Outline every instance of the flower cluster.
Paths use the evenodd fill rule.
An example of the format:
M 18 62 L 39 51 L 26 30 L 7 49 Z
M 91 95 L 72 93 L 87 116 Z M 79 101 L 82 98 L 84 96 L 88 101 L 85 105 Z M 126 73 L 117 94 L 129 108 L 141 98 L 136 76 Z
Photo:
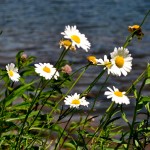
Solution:
M 132 58 L 130 53 L 129 55 L 129 50 L 126 48 L 120 47 L 117 49 L 116 47 L 114 50 L 110 55 L 111 58 L 109 60 L 108 58 L 105 54 L 104 57 L 104 59 L 98 59 L 94 56 L 91 56 L 87 57 L 88 61 L 95 65 L 99 65 L 104 66 L 104 69 L 107 69 L 109 75 L 110 74 L 118 76 L 124 75 L 125 76 L 131 71 L 132 67 Z M 110 97 L 115 103 L 122 104 L 128 104 L 130 103 L 128 98 L 125 94 L 125 92 L 120 92 L 117 88 L 113 87 L 114 90 L 108 87 L 109 91 L 107 91 L 106 90 L 105 95 L 107 95 L 108 100 Z
M 69 26 L 69 25 L 65 27 L 65 31 L 60 33 L 63 35 L 64 35 L 65 40 L 61 40 L 60 45 L 61 46 L 63 45 L 67 50 L 71 45 L 71 49 L 73 50 L 76 50 L 76 46 L 78 48 L 82 47 L 80 48 L 84 49 L 87 53 L 89 48 L 90 50 L 91 45 L 90 43 L 85 36 L 85 35 L 80 33 L 76 26 Z
M 114 51 L 111 53 L 110 54 L 111 59 L 107 59 L 109 58 L 105 55 L 104 54 L 104 59 L 98 59 L 94 56 L 89 56 L 87 59 L 94 64 L 99 65 L 101 65 L 105 67 L 103 68 L 108 70 L 108 74 L 112 74 L 117 76 L 121 76 L 123 74 L 125 76 L 131 71 L 132 67 L 132 58 L 130 53 L 129 55 L 129 50 L 126 48 L 120 47 L 117 49 L 118 48 L 114 48 Z
M 53 77 L 55 78 L 53 79 L 58 79 L 59 75 L 58 71 L 56 71 L 56 68 L 52 67 L 54 66 L 49 63 L 38 63 L 40 64 L 35 64 L 35 72 L 39 74 L 39 75 L 43 77 L 47 80 L 49 79 L 49 80 Z M 16 65 L 12 63 L 7 65 L 6 64 L 6 69 L 9 77 L 12 81 L 16 82 L 19 81 L 20 77 L 19 73 L 18 72 L 18 68 L 14 66 Z
M 124 75 L 125 76 L 131 71 L 132 67 L 132 58 L 130 53 L 129 55 L 129 50 L 126 48 L 120 47 L 117 49 L 118 48 L 114 48 L 114 50 L 110 55 L 111 58 L 109 60 L 106 55 L 104 55 L 104 59 L 98 59 L 98 61 L 97 65 L 101 65 L 103 66 L 105 67 L 103 68 L 108 70 L 108 74 L 110 74 L 118 76 Z M 113 87 L 114 90 L 108 87 L 109 91 L 107 91 L 106 90 L 105 95 L 107 95 L 107 98 L 111 98 L 115 103 L 122 104 L 128 104 L 130 103 L 128 98 L 125 94 L 125 92 L 120 92 L 117 88 Z
M 114 50 L 111 54 L 110 52 L 110 59 L 108 59 L 107 55 L 104 55 L 104 59 L 100 58 L 99 59 L 94 56 L 88 56 L 87 59 L 90 62 L 94 65 L 97 65 L 104 66 L 104 69 L 107 69 L 108 74 L 110 74 L 118 76 L 124 75 L 125 76 L 131 71 L 132 67 L 132 58 L 130 53 L 129 55 L 129 50 L 126 48 L 120 47 L 117 49 L 118 48 L 114 48 Z M 110 97 L 115 103 L 122 104 L 128 104 L 130 103 L 128 97 L 124 94 L 126 94 L 125 92 L 121 92 L 116 88 L 113 86 L 114 91 L 112 89 L 108 87 L 109 91 L 107 91 L 106 90 L 105 95 L 107 95 L 108 100 Z
M 107 55 L 104 55 L 104 59 L 100 58 L 96 58 L 95 56 L 88 56 L 87 59 L 92 65 L 96 65 L 103 66 L 105 67 L 102 69 L 107 69 L 108 74 L 110 74 L 118 76 L 124 75 L 125 76 L 131 71 L 132 67 L 132 61 L 133 59 L 127 48 L 121 47 L 117 48 L 115 47 L 113 52 L 110 53 L 110 60 Z M 85 36 L 85 35 L 80 33 L 76 26 L 68 26 L 70 25 L 66 26 L 64 32 L 60 32 L 64 37 L 60 42 L 60 49 L 62 46 L 66 49 L 75 50 L 78 48 L 83 48 L 87 53 L 89 48 L 90 49 L 91 45 L 90 43 Z M 51 80 L 53 77 L 56 81 L 60 75 L 59 74 L 58 70 L 52 64 L 48 63 L 37 63 L 39 64 L 34 64 L 35 68 L 35 72 L 40 76 L 45 78 L 47 80 Z M 119 104 L 128 104 L 130 103 L 128 98 L 125 94 L 127 93 L 123 92 L 120 92 L 119 89 L 118 89 L 113 86 L 113 89 L 112 89 L 108 87 L 108 91 L 106 91 L 104 95 L 107 95 L 108 100 L 110 98 L 115 102 Z M 64 101 L 66 105 L 70 105 L 70 107 L 74 107 L 78 108 L 81 105 L 86 106 L 90 103 L 86 101 L 84 96 L 81 99 L 80 94 L 75 93 L 75 94 L 70 96 L 66 96 Z M 6 66 L 6 68 L 8 75 L 11 80 L 15 82 L 19 81 L 20 77 L 17 66 L 15 68 L 15 64 L 11 63 Z M 72 70 L 72 68 L 67 64 L 60 68 L 63 73 L 71 74 Z M 142 31 L 140 27 L 137 30 L 137 26 L 129 27 L 129 31 L 133 31 L 135 30 L 141 33 Z M 26 59 L 27 55 L 22 58 Z

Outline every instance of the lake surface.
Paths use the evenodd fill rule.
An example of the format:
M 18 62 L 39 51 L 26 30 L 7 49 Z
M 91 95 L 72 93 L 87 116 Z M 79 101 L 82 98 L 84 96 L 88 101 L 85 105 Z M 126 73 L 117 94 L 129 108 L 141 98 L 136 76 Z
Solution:
M 46 62 L 55 63 L 61 51 L 58 43 L 62 37 L 61 33 L 64 29 L 66 25 L 76 25 L 80 32 L 85 34 L 91 44 L 91 48 L 87 54 L 84 50 L 77 50 L 77 52 L 69 52 L 66 57 L 72 65 L 74 71 L 87 63 L 86 57 L 90 55 L 94 55 L 98 58 L 103 57 L 104 54 L 109 55 L 114 49 L 114 47 L 121 47 L 124 43 L 126 38 L 129 34 L 127 29 L 129 25 L 140 24 L 150 8 L 150 0 L 138 0 L 134 1 L 128 0 L 94 0 L 90 1 L 84 0 L 41 0 L 2 0 L 0 3 L 0 28 L 3 32 L 0 38 L 0 66 L 4 68 L 7 63 L 14 62 L 14 57 L 19 50 L 24 50 L 29 55 L 33 55 L 37 57 L 37 62 Z M 135 38 L 128 47 L 133 57 L 133 71 L 126 77 L 111 77 L 107 85 L 108 87 L 113 85 L 123 90 L 127 90 L 128 86 L 138 77 L 146 67 L 147 63 L 150 62 L 150 17 L 149 15 L 143 26 L 144 38 L 140 41 Z M 84 90 L 103 68 L 97 67 L 90 67 L 85 74 L 74 90 L 76 92 L 80 92 Z M 105 77 L 103 77 L 93 89 L 93 93 L 97 92 Z M 150 87 L 146 86 L 145 91 L 146 95 L 150 95 Z M 98 102 L 97 108 L 103 105 L 104 100 Z M 99 98 L 102 99 L 107 99 L 103 96 Z M 106 88 L 106 86 L 102 92 L 102 96 Z

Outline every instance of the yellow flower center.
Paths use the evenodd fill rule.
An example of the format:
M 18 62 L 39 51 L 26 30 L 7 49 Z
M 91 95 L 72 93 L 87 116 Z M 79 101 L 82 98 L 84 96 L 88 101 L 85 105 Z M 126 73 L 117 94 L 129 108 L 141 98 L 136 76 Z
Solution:
M 11 69 L 8 73 L 9 75 L 9 76 L 13 77 L 14 73 Z
M 93 64 L 97 64 L 97 61 L 95 56 L 89 56 L 87 57 L 88 61 L 92 62 Z
M 72 102 L 72 104 L 79 105 L 80 103 L 79 99 L 74 99 Z
M 122 68 L 124 64 L 124 58 L 121 56 L 117 56 L 115 60 L 115 63 L 118 68 Z
M 43 69 L 43 71 L 47 72 L 45 73 L 50 73 L 51 71 L 49 67 L 45 66 Z
M 71 38 L 72 40 L 79 44 L 80 42 L 80 38 L 76 35 L 72 35 Z
M 122 92 L 118 91 L 115 91 L 114 94 L 119 97 L 123 97 L 123 96 Z

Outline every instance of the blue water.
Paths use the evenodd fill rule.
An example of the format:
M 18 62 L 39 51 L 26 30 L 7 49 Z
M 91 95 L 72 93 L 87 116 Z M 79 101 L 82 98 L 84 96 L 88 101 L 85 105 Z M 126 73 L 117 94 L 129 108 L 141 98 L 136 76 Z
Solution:
M 134 1 L 128 0 L 93 0 L 89 1 L 85 0 L 24 0 L 2 0 L 0 3 L 0 28 L 3 32 L 0 38 L 0 66 L 3 67 L 8 63 L 14 61 L 14 57 L 19 50 L 24 50 L 29 55 L 33 55 L 37 57 L 37 62 L 47 62 L 54 63 L 57 59 L 61 51 L 58 44 L 62 37 L 61 33 L 64 29 L 66 25 L 77 25 L 80 32 L 85 34 L 91 44 L 91 48 L 87 54 L 84 50 L 78 50 L 75 53 L 71 52 L 65 57 L 73 64 L 73 71 L 87 62 L 86 57 L 89 55 L 96 55 L 96 57 L 103 57 L 104 54 L 109 55 L 109 53 L 113 51 L 114 47 L 121 47 L 129 33 L 127 29 L 129 25 L 137 24 L 141 23 L 145 15 L 150 8 L 150 0 L 138 0 Z M 123 77 L 119 79 L 115 77 L 111 77 L 108 85 L 112 84 L 119 88 L 120 86 L 124 91 L 129 86 L 144 69 L 146 66 L 147 62 L 150 62 L 150 15 L 146 20 L 143 26 L 144 38 L 140 41 L 134 39 L 133 41 L 128 47 L 133 57 L 133 70 L 127 77 Z M 74 91 L 80 92 L 85 89 L 101 69 L 100 67 L 91 67 L 85 74 Z M 97 91 L 102 82 L 101 79 L 97 86 L 93 90 L 93 92 Z M 146 87 L 145 91 L 149 92 L 150 88 Z

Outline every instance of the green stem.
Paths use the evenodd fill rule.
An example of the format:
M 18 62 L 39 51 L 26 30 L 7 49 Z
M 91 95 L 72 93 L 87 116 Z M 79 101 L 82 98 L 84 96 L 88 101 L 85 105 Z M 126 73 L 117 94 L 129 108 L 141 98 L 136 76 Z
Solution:
M 87 69 L 90 65 L 89 63 L 80 74 L 76 80 L 72 85 L 69 90 L 68 90 L 64 96 L 62 96 L 62 97 L 54 107 L 49 114 L 50 117 L 54 111 L 58 106 L 58 105 L 70 92 L 79 80 Z
M 108 122 L 112 114 L 113 111 L 118 107 L 116 106 L 116 108 L 114 110 L 113 108 L 115 104 L 115 102 L 112 102 L 106 111 L 106 113 L 103 115 L 103 117 L 101 118 L 101 120 L 100 120 L 100 125 L 97 128 L 94 134 L 93 134 L 93 136 L 91 137 L 91 139 L 88 140 L 87 144 L 94 138 L 100 129 L 102 129 L 104 126 Z M 103 121 L 105 119 L 105 121 Z M 100 136 L 100 134 L 99 135 Z M 106 118 L 106 119 L 105 118 Z
M 15 150 L 18 148 L 18 145 L 20 150 L 21 136 L 23 134 L 23 130 L 26 122 L 30 113 L 32 112 L 32 108 L 35 103 L 37 99 L 37 98 L 42 91 L 42 89 L 36 97 L 36 95 L 42 81 L 42 79 L 41 79 L 35 93 L 35 97 L 30 106 L 27 113 L 21 128 L 21 130 L 17 139 L 16 146 L 15 145 Z
M 46 98 L 41 107 L 39 110 L 38 114 L 36 116 L 33 121 L 30 125 L 28 129 L 29 130 L 37 118 L 41 111 L 45 105 L 45 104 L 50 97 L 51 96 L 51 92 L 50 95 Z M 82 69 L 85 68 L 86 68 L 90 65 L 89 64 L 85 66 L 84 66 L 79 69 L 74 73 L 70 76 L 72 76 L 77 72 Z M 59 86 L 60 86 L 66 81 L 64 80 L 65 81 L 61 82 Z M 74 83 L 74 85 L 73 84 L 71 89 L 74 88 L 72 87 L 77 83 Z M 57 103 L 57 107 L 58 105 L 61 100 Z M 79 80 L 79 79 L 78 78 L 78 80 Z M 64 97 L 63 96 L 63 98 L 64 98 Z M 50 114 L 49 115 L 50 117 Z
M 69 89 L 63 97 L 62 95 L 62 97 L 55 106 L 53 110 L 52 109 L 52 113 L 55 108 L 56 110 L 56 108 L 61 101 L 66 97 L 77 83 L 82 76 L 90 65 L 89 63 L 80 74 L 76 80 Z
M 105 70 L 102 70 L 100 74 L 98 74 L 98 75 L 93 81 L 86 89 L 81 95 L 81 96 L 85 95 L 91 91 L 91 90 L 99 80 L 101 76 L 105 73 Z
M 147 72 L 147 70 L 145 70 L 132 84 L 128 89 L 126 92 L 126 94 L 129 94 L 131 91 L 133 86 L 134 84 L 134 86 L 138 83 L 146 76 Z
M 102 85 L 99 91 L 98 92 L 98 93 L 95 98 L 92 106 L 85 119 L 83 127 L 84 129 L 85 123 L 86 123 L 88 118 L 90 114 L 93 110 L 94 108 L 99 95 L 101 92 L 101 91 L 106 83 L 109 77 L 109 75 L 108 75 Z M 102 73 L 103 73 L 103 72 L 102 71 Z M 100 72 L 100 74 L 101 74 L 101 73 Z M 99 77 L 99 76 L 98 75 L 98 77 Z M 96 77 L 96 79 L 97 79 L 97 78 Z M 95 83 L 95 82 L 94 81 L 94 83 Z
M 57 68 L 59 68 L 59 66 L 64 57 L 68 51 L 68 48 L 66 51 L 65 47 L 60 55 L 60 58 L 59 56 L 58 60 L 54 66 Z
M 116 102 L 112 102 L 108 108 L 107 107 L 106 113 L 108 113 L 112 110 L 115 103 Z
M 100 122 L 101 122 L 96 132 L 97 132 L 101 129 L 102 130 L 99 134 L 97 138 L 98 139 L 100 139 L 101 135 L 103 132 L 102 133 L 103 129 L 105 132 L 108 123 L 110 120 L 113 114 L 118 107 L 118 104 L 114 109 L 115 102 L 112 102 L 109 107 L 106 111 L 106 114 L 104 115 L 105 119 L 104 117 L 105 120 L 103 122 L 103 118 Z M 103 150 L 103 143 L 101 146 Z
M 16 144 L 16 147 L 15 150 L 18 146 L 19 144 L 20 146 L 21 140 L 20 138 L 23 132 L 24 127 L 29 115 L 32 111 L 32 108 L 36 101 L 39 96 L 43 90 L 46 86 L 51 80 L 50 79 L 47 83 L 46 81 L 46 84 L 42 86 L 44 87 L 42 88 L 37 96 L 36 98 L 35 96 L 35 98 L 31 104 L 28 110 L 28 112 L 23 123 L 19 136 Z M 64 49 L 61 54 L 57 62 L 56 62 L 55 66 L 59 67 L 60 63 L 64 57 L 68 50 L 66 50 Z M 55 75 L 54 73 L 53 77 Z
M 126 150 L 128 150 L 130 145 L 130 141 L 133 135 L 135 122 L 136 121 L 138 106 L 139 101 L 141 97 L 142 88 L 143 89 L 146 81 L 146 77 L 142 83 L 141 87 L 140 87 L 136 101 L 136 106 L 135 106 L 133 118 L 131 127 L 130 128 L 130 133 L 127 146 Z
M 67 96 L 76 84 L 84 73 L 90 65 L 89 63 L 87 66 L 86 64 L 86 66 L 82 72 L 81 73 L 76 80 L 72 85 L 65 95 L 62 97 L 54 107 L 50 113 L 49 114 L 50 117 L 53 112 L 57 107 L 59 103 L 63 100 L 65 96 Z M 30 129 L 34 122 L 37 118 L 45 104 L 48 99 L 51 95 L 48 95 L 50 96 L 46 99 L 45 100 L 43 103 L 43 104 L 40 109 L 38 113 L 29 127 L 28 130 Z
M 138 30 L 136 30 L 130 34 L 127 38 L 127 39 L 124 44 L 123 47 L 124 48 L 126 48 L 129 44 L 133 38 L 135 34 L 135 32 Z M 150 9 L 146 14 L 140 25 L 141 28 L 144 23 L 146 19 L 150 12 Z
M 146 19 L 150 12 L 150 11 L 149 9 L 145 16 L 141 24 L 139 25 L 142 26 L 143 25 Z
M 85 72 L 90 65 L 91 64 L 88 64 L 81 73 L 76 80 L 72 85 L 65 95 L 66 96 L 67 96 L 76 84 Z
M 130 141 L 133 135 L 134 127 L 135 122 L 136 118 L 137 111 L 138 101 L 136 101 L 136 106 L 135 106 L 133 118 L 131 127 L 130 128 L 130 133 L 128 141 L 126 150 L 128 150 L 130 145 Z
M 59 138 L 57 144 L 56 142 L 55 149 L 53 150 L 56 150 L 57 147 L 66 129 L 69 123 L 73 116 L 74 112 L 73 111 L 70 117 L 67 122 L 67 123 L 64 128 Z

